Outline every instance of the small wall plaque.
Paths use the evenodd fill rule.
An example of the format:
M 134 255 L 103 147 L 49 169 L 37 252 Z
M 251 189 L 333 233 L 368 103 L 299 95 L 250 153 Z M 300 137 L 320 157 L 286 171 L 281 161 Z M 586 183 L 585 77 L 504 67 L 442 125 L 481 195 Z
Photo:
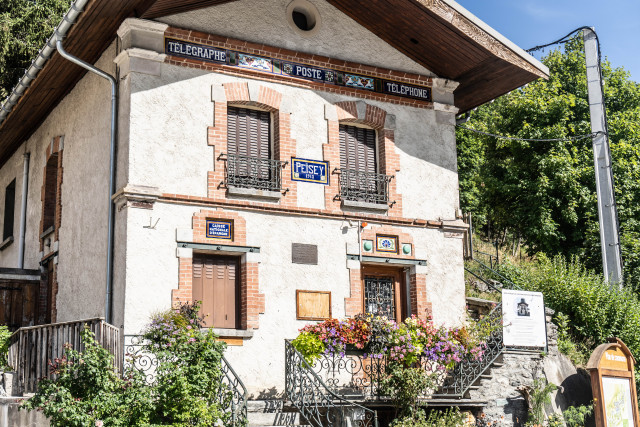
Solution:
M 376 251 L 379 252 L 394 253 L 398 253 L 398 236 L 380 235 L 376 235 Z
M 292 180 L 297 181 L 309 182 L 327 185 L 329 184 L 329 162 L 303 159 L 297 158 L 291 158 L 292 163 L 291 176 Z
M 314 265 L 318 265 L 318 254 L 317 245 L 296 243 L 292 243 L 292 263 L 301 264 Z
M 298 320 L 325 320 L 331 318 L 331 292 L 325 291 L 314 291 L 296 290 L 296 316 Z
M 209 238 L 231 240 L 233 240 L 233 221 L 225 220 L 206 220 L 206 237 Z

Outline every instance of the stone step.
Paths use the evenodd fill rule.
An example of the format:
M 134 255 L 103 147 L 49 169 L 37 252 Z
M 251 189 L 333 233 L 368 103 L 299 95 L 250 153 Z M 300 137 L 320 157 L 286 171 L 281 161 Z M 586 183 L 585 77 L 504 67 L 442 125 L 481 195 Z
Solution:
M 251 427 L 276 426 L 280 426 L 299 427 L 306 426 L 301 418 L 297 409 L 289 405 L 284 405 L 283 399 L 271 399 L 269 400 L 251 400 L 247 402 L 248 418 L 248 425 Z

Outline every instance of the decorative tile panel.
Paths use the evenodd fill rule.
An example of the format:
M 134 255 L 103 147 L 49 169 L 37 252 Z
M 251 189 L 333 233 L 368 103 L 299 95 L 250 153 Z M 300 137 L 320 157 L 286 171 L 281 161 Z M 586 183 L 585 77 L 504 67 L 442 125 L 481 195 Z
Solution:
M 170 38 L 165 38 L 165 52 L 170 55 L 202 61 L 249 69 L 259 72 L 273 74 L 317 82 L 329 85 L 343 86 L 362 90 L 427 101 L 431 101 L 431 87 L 420 86 L 352 73 L 345 73 L 338 70 L 318 67 L 301 63 L 284 61 L 264 56 L 252 55 L 238 51 L 221 49 L 201 44 Z

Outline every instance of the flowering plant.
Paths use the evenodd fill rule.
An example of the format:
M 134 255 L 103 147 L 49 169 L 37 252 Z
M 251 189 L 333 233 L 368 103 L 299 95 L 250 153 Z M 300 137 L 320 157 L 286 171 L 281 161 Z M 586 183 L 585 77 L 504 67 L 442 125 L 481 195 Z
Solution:
M 421 360 L 437 362 L 444 370 L 450 368 L 467 356 L 477 359 L 481 358 L 484 352 L 485 344 L 479 330 L 473 325 L 469 328 L 454 328 L 436 327 L 431 320 L 420 319 L 413 316 L 400 323 L 381 317 L 360 315 L 343 320 L 332 319 L 313 325 L 307 325 L 299 331 L 305 342 L 309 342 L 313 335 L 316 346 L 302 346 L 302 339 L 298 338 L 291 343 L 311 362 L 321 355 L 344 357 L 346 351 L 350 347 L 364 351 L 364 357 L 378 358 L 387 357 L 390 361 L 399 363 L 407 367 L 412 366 Z

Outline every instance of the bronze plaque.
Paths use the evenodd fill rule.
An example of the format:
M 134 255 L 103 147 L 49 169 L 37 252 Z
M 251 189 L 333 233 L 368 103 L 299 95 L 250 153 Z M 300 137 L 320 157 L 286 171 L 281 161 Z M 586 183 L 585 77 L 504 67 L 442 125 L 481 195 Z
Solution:
M 317 245 L 296 243 L 292 243 L 292 263 L 300 264 L 317 265 L 318 263 L 318 254 Z

